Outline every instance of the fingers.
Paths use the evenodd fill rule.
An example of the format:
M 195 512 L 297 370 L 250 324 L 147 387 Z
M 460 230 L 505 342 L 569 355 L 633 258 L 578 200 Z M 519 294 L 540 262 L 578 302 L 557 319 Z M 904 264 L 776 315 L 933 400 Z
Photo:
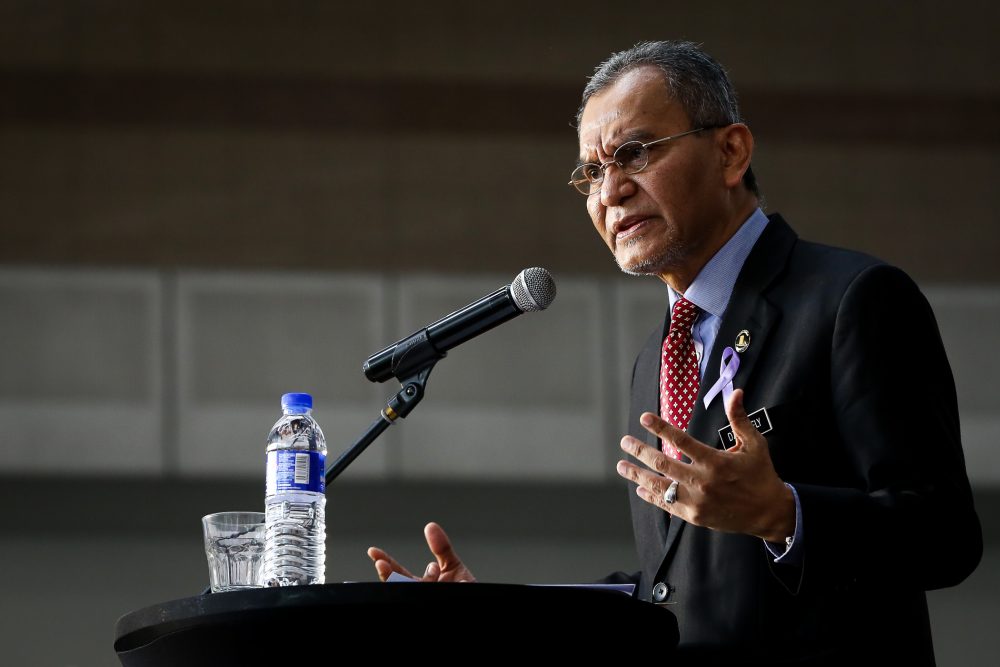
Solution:
M 661 474 L 672 477 L 681 473 L 685 464 L 672 458 L 655 448 L 647 445 L 632 436 L 624 436 L 620 443 L 620 448 L 646 465 L 649 469 Z M 633 464 L 625 463 L 630 466 Z
M 438 581 L 442 573 L 456 570 L 464 567 L 452 547 L 449 539 L 444 531 L 438 524 L 431 522 L 425 528 L 424 532 L 427 543 L 436 560 L 429 563 L 425 569 L 423 576 L 414 575 L 383 550 L 373 546 L 368 549 L 367 553 L 374 563 L 380 580 L 386 581 L 393 572 L 397 572 L 409 578 L 427 581 Z
M 637 484 L 636 492 L 644 500 L 658 506 L 667 511 L 672 509 L 662 502 L 663 495 L 674 480 L 691 480 L 692 465 L 674 459 L 630 436 L 624 436 L 621 442 L 621 448 L 647 465 L 649 469 L 634 464 L 627 461 L 618 461 L 617 471 L 623 477 Z
M 671 514 L 679 513 L 677 512 L 682 509 L 683 504 L 677 504 L 680 499 L 679 494 L 682 487 L 680 484 L 675 491 L 674 503 L 666 503 L 663 492 L 652 492 L 649 488 L 638 487 L 636 490 L 638 496 L 645 501 Z
M 640 424 L 648 431 L 671 443 L 677 450 L 688 456 L 691 461 L 697 461 L 701 458 L 714 455 L 716 450 L 698 441 L 686 433 L 670 424 L 653 413 L 646 412 L 641 415 Z
M 439 567 L 439 571 L 445 571 L 454 569 L 462 565 L 461 560 L 455 552 L 447 535 L 442 527 L 434 522 L 430 522 L 425 527 L 424 532 L 426 541 L 430 550 L 437 560 Z
M 640 489 L 645 489 L 655 495 L 661 496 L 667 489 L 673 480 L 668 476 L 660 475 L 625 461 L 619 461 L 617 468 L 618 473 L 624 478 L 636 483 Z M 642 492 L 638 495 L 642 496 Z
M 396 572 L 410 578 L 427 582 L 446 581 L 475 581 L 476 579 L 456 554 L 447 535 L 439 524 L 432 522 L 426 525 L 424 532 L 427 543 L 436 560 L 427 565 L 422 576 L 415 576 L 383 550 L 373 546 L 368 549 L 368 555 L 374 562 L 380 580 L 386 581 L 392 573 Z
M 387 581 L 393 572 L 391 565 L 386 560 L 376 560 L 375 565 L 376 571 L 380 581 L 384 582 Z
M 367 554 L 373 560 L 376 570 L 381 581 L 386 581 L 394 571 L 411 578 L 417 578 L 382 549 L 373 546 L 368 549 Z

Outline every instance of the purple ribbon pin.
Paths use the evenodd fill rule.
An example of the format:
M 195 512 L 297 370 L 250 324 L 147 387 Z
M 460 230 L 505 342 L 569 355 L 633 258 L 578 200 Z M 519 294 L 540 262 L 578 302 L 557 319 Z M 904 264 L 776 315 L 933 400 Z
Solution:
M 722 392 L 724 401 L 728 401 L 733 389 L 732 381 L 739 367 L 740 362 L 739 357 L 735 350 L 731 347 L 726 347 L 723 351 L 721 359 L 720 376 L 716 382 L 706 393 L 703 400 L 706 410 L 715 396 Z

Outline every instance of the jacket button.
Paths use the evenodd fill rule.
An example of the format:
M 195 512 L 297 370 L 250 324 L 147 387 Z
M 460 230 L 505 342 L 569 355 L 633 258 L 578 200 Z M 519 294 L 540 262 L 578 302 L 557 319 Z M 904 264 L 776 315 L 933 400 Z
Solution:
M 672 588 L 667 584 L 663 582 L 659 582 L 654 587 L 652 593 L 652 600 L 657 603 L 664 602 L 669 598 L 672 591 Z

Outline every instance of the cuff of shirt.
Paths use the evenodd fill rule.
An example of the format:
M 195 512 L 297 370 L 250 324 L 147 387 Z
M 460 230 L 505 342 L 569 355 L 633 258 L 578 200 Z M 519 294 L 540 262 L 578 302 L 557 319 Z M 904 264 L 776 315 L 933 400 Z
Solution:
M 796 490 L 791 484 L 784 484 L 792 491 L 795 504 L 795 529 L 790 541 L 783 543 L 764 541 L 765 547 L 777 563 L 796 565 L 801 565 L 802 560 L 803 528 L 800 501 Z

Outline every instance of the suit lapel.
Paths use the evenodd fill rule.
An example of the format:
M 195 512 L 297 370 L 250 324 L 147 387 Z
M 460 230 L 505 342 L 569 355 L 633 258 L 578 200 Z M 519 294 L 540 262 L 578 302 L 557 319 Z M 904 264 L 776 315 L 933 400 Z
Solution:
M 651 335 L 646 345 L 642 350 L 635 371 L 635 405 L 638 409 L 633 411 L 634 424 L 628 425 L 632 435 L 652 447 L 659 448 L 658 438 L 642 427 L 638 422 L 639 415 L 643 412 L 659 413 L 659 379 L 661 359 L 661 346 L 669 324 L 669 319 L 665 318 L 655 335 Z M 657 507 L 646 502 L 633 493 L 630 497 L 632 508 L 634 527 L 637 535 L 648 535 L 650 539 L 638 541 L 648 545 L 648 555 L 658 561 L 661 557 L 661 550 L 667 539 L 667 526 L 670 516 Z M 642 462 L 630 456 L 630 460 L 640 466 L 645 466 Z
M 766 289 L 784 268 L 797 237 L 780 215 L 774 214 L 749 255 L 736 282 L 712 350 L 687 432 L 700 441 L 715 447 L 722 446 L 717 430 L 728 424 L 722 394 L 717 395 L 708 408 L 704 408 L 704 395 L 715 383 L 720 376 L 720 366 L 723 348 L 732 346 L 739 332 L 745 329 L 750 332 L 750 347 L 740 355 L 740 366 L 733 380 L 734 388 L 745 388 L 770 332 L 780 318 L 780 311 L 763 296 Z M 687 522 L 675 519 L 669 521 L 660 569 L 669 561 L 671 552 Z M 749 412 L 762 406 L 746 406 Z

